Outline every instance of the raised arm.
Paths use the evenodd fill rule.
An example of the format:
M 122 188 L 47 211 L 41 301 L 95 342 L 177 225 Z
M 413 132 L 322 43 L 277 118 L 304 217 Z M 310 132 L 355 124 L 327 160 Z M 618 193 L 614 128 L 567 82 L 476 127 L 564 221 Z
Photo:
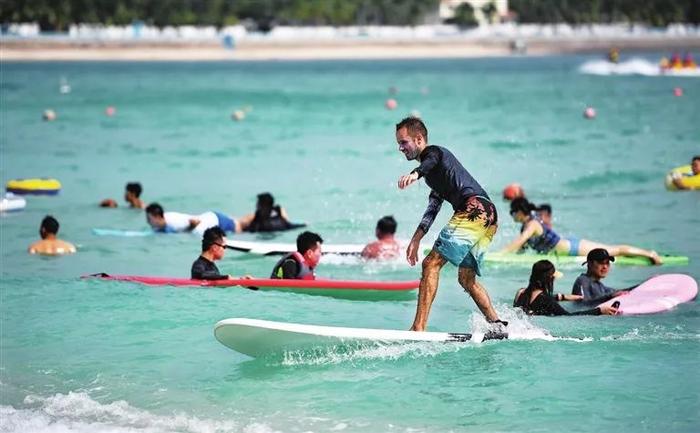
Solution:
M 526 243 L 532 236 L 543 230 L 537 221 L 531 220 L 526 225 L 525 230 L 523 230 L 517 238 L 499 252 L 506 253 L 510 253 L 519 251 Z

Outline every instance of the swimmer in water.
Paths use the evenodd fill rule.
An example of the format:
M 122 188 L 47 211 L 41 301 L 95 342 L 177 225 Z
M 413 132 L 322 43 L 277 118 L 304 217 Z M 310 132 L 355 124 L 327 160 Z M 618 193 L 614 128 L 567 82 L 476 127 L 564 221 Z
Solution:
M 576 237 L 561 237 L 544 223 L 535 212 L 537 208 L 525 198 L 519 198 L 512 201 L 510 207 L 510 213 L 514 221 L 521 223 L 521 234 L 500 252 L 507 253 L 515 253 L 526 247 L 530 247 L 538 253 L 545 254 L 552 252 L 562 255 L 579 256 L 585 256 L 595 248 L 603 248 L 607 250 L 614 256 L 635 256 L 646 257 L 654 264 L 658 265 L 662 264 L 662 260 L 656 252 L 626 245 L 614 245 L 610 246 Z
M 362 251 L 361 256 L 366 259 L 374 259 L 385 260 L 397 258 L 400 253 L 400 248 L 398 243 L 394 237 L 397 226 L 396 220 L 391 216 L 385 216 L 378 221 L 375 232 L 377 240 L 366 245 Z
M 692 177 L 700 175 L 700 155 L 696 155 L 698 156 L 694 156 L 691 162 L 691 171 L 688 173 L 679 173 L 675 172 L 672 174 L 672 178 L 673 184 L 680 190 L 691 189 L 685 185 L 684 178 Z
M 140 183 L 136 182 L 130 182 L 126 184 L 125 191 L 124 200 L 128 203 L 130 208 L 137 209 L 143 209 L 146 207 L 144 202 L 140 198 L 142 191 L 142 187 Z M 99 203 L 101 207 L 114 208 L 118 207 L 117 202 L 113 199 L 106 199 Z
M 314 271 L 320 260 L 322 253 L 322 246 L 323 240 L 318 234 L 306 231 L 302 233 L 296 239 L 297 251 L 287 254 L 276 263 L 271 274 L 271 278 L 276 279 L 292 279 L 315 280 L 315 275 Z
M 550 261 L 546 260 L 542 260 L 535 263 L 532 268 L 528 286 L 519 290 L 515 297 L 513 306 L 521 309 L 530 315 L 554 316 L 589 315 L 612 315 L 617 314 L 617 308 L 610 306 L 603 306 L 583 311 L 578 311 L 574 313 L 569 312 L 559 305 L 558 300 L 578 300 L 582 297 L 574 295 L 554 294 L 553 289 L 555 279 L 561 276 Z
M 226 243 L 225 232 L 218 226 L 208 228 L 204 231 L 202 239 L 202 253 L 192 265 L 191 270 L 191 278 L 201 280 L 214 280 L 235 279 L 230 275 L 222 275 L 214 262 L 222 259 L 225 255 Z
M 52 215 L 47 215 L 41 222 L 39 233 L 42 239 L 32 244 L 28 249 L 29 254 L 52 255 L 72 254 L 76 252 L 76 247 L 70 243 L 57 238 L 57 234 L 59 230 L 59 223 Z
M 243 231 L 252 232 L 270 232 L 290 229 L 292 225 L 289 220 L 286 210 L 280 206 L 275 204 L 274 198 L 271 193 L 265 192 L 257 196 L 256 210 L 254 214 L 250 214 L 245 216 L 240 219 L 240 225 Z

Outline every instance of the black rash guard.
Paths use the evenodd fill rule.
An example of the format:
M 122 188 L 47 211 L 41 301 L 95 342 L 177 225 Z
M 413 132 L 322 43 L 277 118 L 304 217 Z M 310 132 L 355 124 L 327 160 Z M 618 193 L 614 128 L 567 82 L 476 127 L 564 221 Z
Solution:
M 228 275 L 221 275 L 216 265 L 211 261 L 200 255 L 197 260 L 192 264 L 191 273 L 191 279 L 208 280 L 219 280 L 228 279 Z
M 468 198 L 474 196 L 481 196 L 490 200 L 486 192 L 449 150 L 443 147 L 431 145 L 426 147 L 419 156 L 420 166 L 413 170 L 419 177 L 424 177 L 427 185 L 432 189 L 429 198 L 429 203 L 418 227 L 427 233 L 445 200 L 450 202 L 454 211 L 464 210 Z
M 514 307 L 521 307 L 529 314 L 547 316 L 562 316 L 585 315 L 602 315 L 600 308 L 595 308 L 571 313 L 564 309 L 559 303 L 543 292 L 538 295 L 528 306 L 524 304 L 523 296 L 528 296 L 527 292 L 523 292 L 518 298 L 514 304 Z

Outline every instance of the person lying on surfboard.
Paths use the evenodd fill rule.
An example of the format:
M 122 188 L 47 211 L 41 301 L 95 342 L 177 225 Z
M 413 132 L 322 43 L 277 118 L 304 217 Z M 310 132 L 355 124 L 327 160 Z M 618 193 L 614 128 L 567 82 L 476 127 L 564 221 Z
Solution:
M 499 319 L 486 290 L 475 278 L 481 273 L 484 255 L 497 230 L 497 215 L 495 206 L 485 191 L 449 150 L 443 147 L 428 144 L 428 132 L 424 123 L 417 117 L 407 117 L 396 125 L 395 135 L 399 150 L 409 161 L 416 160 L 421 164 L 408 174 L 400 177 L 398 187 L 403 190 L 423 177 L 430 190 L 428 206 L 406 250 L 407 260 L 412 267 L 417 263 L 421 240 L 428 231 L 445 200 L 451 204 L 454 211 L 452 218 L 441 231 L 432 249 L 423 261 L 416 314 L 410 330 L 425 331 L 430 310 L 438 288 L 439 273 L 448 260 L 458 268 L 458 282 L 471 297 L 489 322 L 498 324 L 499 329 L 508 325 Z
M 574 313 L 569 312 L 559 305 L 558 300 L 580 300 L 581 296 L 560 294 L 554 295 L 553 290 L 554 282 L 555 278 L 561 277 L 561 273 L 557 271 L 552 263 L 547 260 L 540 260 L 533 265 L 528 286 L 519 290 L 516 294 L 514 301 L 513 306 L 521 309 L 530 315 L 556 316 L 569 315 L 613 315 L 617 313 L 617 309 L 611 306 L 602 306 L 587 310 L 574 312 Z
M 362 251 L 361 256 L 366 259 L 374 259 L 385 260 L 397 258 L 399 255 L 399 245 L 394 236 L 397 228 L 397 223 L 393 216 L 385 216 L 377 222 L 375 233 L 377 240 L 366 245 Z
M 271 274 L 271 278 L 276 279 L 296 279 L 315 280 L 314 269 L 320 260 L 322 252 L 321 245 L 323 240 L 318 234 L 306 231 L 298 236 L 296 241 L 297 251 L 289 253 L 282 257 L 275 265 Z
M 164 212 L 162 206 L 157 203 L 151 203 L 146 208 L 146 217 L 148 223 L 154 231 L 165 233 L 177 233 L 193 231 L 197 233 L 202 233 L 207 229 L 217 225 L 226 232 L 230 232 L 237 233 L 241 231 L 240 225 L 236 220 L 221 212 L 211 211 L 198 215 L 192 215 L 176 212 Z
M 276 205 L 273 195 L 267 192 L 257 195 L 256 212 L 240 218 L 240 226 L 243 231 L 252 232 L 268 232 L 286 230 L 305 226 L 305 224 L 294 223 L 290 222 L 286 211 L 283 207 Z
M 603 284 L 601 280 L 606 277 L 610 269 L 610 263 L 615 261 L 614 257 L 609 255 L 608 251 L 603 248 L 595 248 L 588 253 L 586 261 L 582 264 L 587 265 L 587 271 L 579 276 L 572 285 L 572 295 L 576 295 L 581 296 L 581 302 L 598 304 L 618 296 L 624 295 L 638 285 L 625 289 L 619 290 L 614 289 Z
M 593 248 L 603 248 L 607 250 L 614 256 L 639 256 L 648 258 L 652 263 L 658 265 L 662 264 L 662 260 L 656 252 L 627 245 L 607 245 L 575 237 L 562 237 L 545 225 L 535 212 L 536 207 L 525 198 L 517 198 L 510 203 L 510 213 L 513 220 L 522 224 L 520 235 L 502 250 L 503 253 L 511 253 L 518 252 L 523 248 L 528 247 L 542 254 L 553 253 L 572 256 L 586 256 Z

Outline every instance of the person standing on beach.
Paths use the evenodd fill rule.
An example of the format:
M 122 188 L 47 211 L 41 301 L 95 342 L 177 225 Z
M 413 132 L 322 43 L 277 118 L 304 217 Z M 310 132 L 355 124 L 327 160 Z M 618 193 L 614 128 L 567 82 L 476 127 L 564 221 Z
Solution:
M 441 231 L 432 249 L 423 261 L 416 314 L 411 330 L 424 331 L 427 325 L 428 316 L 438 288 L 439 273 L 448 260 L 458 268 L 458 282 L 471 297 L 489 322 L 500 324 L 501 331 L 508 323 L 499 319 L 486 290 L 475 278 L 480 275 L 484 255 L 497 230 L 497 210 L 485 191 L 447 148 L 428 144 L 428 132 L 424 123 L 417 117 L 407 117 L 396 125 L 396 139 L 400 150 L 409 161 L 418 160 L 421 164 L 409 173 L 399 178 L 398 187 L 404 189 L 423 177 L 431 189 L 428 206 L 408 246 L 406 254 L 409 265 L 414 266 L 417 262 L 421 239 L 425 236 L 438 213 L 444 200 L 449 201 L 454 211 L 452 218 Z

